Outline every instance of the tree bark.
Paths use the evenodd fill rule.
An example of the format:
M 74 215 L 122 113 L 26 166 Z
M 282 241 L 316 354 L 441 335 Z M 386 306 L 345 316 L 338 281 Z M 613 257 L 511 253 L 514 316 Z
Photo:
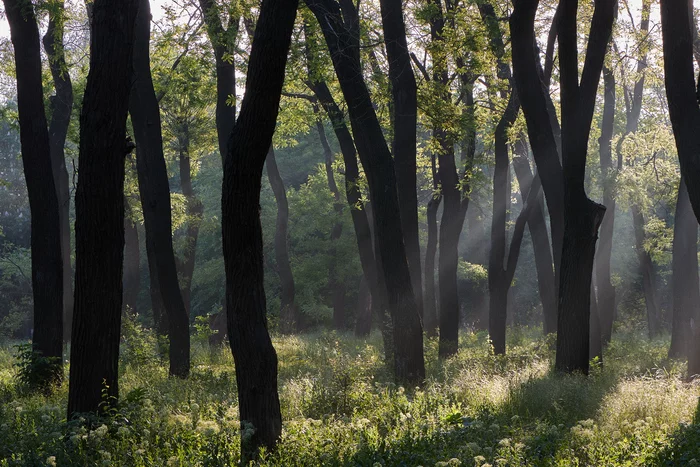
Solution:
M 189 321 L 179 285 L 172 239 L 172 229 L 170 191 L 163 149 L 160 114 L 150 70 L 150 54 L 149 50 L 151 17 L 149 0 L 138 0 L 139 12 L 136 19 L 133 58 L 133 71 L 131 92 L 129 98 L 129 106 L 137 150 L 137 172 L 145 226 L 147 250 L 151 251 L 148 258 L 155 261 L 154 267 L 156 274 L 151 279 L 157 278 L 164 308 L 168 318 L 170 374 L 179 377 L 188 377 L 190 369 L 190 352 Z
M 419 315 L 423 317 L 423 307 L 421 269 L 421 254 L 419 240 L 417 185 L 417 152 L 416 148 L 417 128 L 417 88 L 407 44 L 402 4 L 402 0 L 380 0 L 380 5 L 393 102 L 393 128 L 392 149 L 398 194 L 402 231 L 412 284 Z
M 388 305 L 393 323 L 394 361 L 395 378 L 400 384 L 421 384 L 425 377 L 421 322 L 413 290 L 403 237 L 393 162 L 361 71 L 359 56 L 359 46 L 351 34 L 341 14 L 340 4 L 333 0 L 306 0 L 307 5 L 318 20 L 326 40 L 341 88 L 347 102 L 356 146 L 367 177 L 375 214 L 374 219 L 378 241 L 378 248 L 388 295 Z M 355 8 L 351 3 L 347 8 Z
M 693 213 L 684 179 L 681 177 L 675 214 L 672 254 L 672 283 L 673 311 L 671 341 L 669 352 L 669 358 L 678 358 L 690 356 L 691 343 L 693 337 L 690 323 L 693 318 L 700 324 L 700 281 L 698 273 L 697 245 L 698 225 Z
M 268 333 L 264 284 L 262 233 L 260 221 L 260 194 L 263 166 L 272 141 L 284 79 L 285 69 L 298 2 L 294 0 L 262 0 L 249 58 L 245 96 L 243 100 L 239 117 L 230 136 L 222 186 L 222 232 L 226 282 L 227 325 L 230 344 L 235 363 L 242 434 L 241 439 L 242 464 L 246 464 L 257 457 L 258 449 L 262 447 L 273 451 L 281 434 L 282 423 L 277 385 L 277 356 Z
M 69 178 L 66 166 L 64 149 L 72 112 L 73 100 L 73 90 L 64 52 L 64 30 L 63 23 L 65 14 L 63 0 L 55 3 L 53 8 L 49 12 L 49 23 L 43 39 L 44 46 L 49 62 L 49 66 L 54 84 L 55 94 L 49 98 L 51 113 L 51 118 L 49 126 L 49 142 L 54 181 L 57 192 L 59 212 L 61 253 L 63 270 L 63 338 L 66 342 L 70 340 L 73 308 L 73 296 L 72 285 L 73 279 L 71 257 L 70 200 Z
M 595 291 L 594 282 L 592 282 L 590 294 L 591 305 L 590 310 L 590 320 L 589 343 L 589 361 L 597 358 L 599 363 L 602 363 L 603 353 L 603 349 L 598 299 Z
M 436 162 L 436 155 L 431 153 L 431 164 L 434 193 L 427 205 L 427 239 L 424 268 L 424 282 L 425 280 L 423 323 L 425 332 L 429 337 L 433 337 L 437 335 L 438 323 L 439 322 L 436 303 L 435 284 L 435 259 L 437 251 L 438 241 L 438 234 L 437 215 L 442 198 L 442 194 L 438 192 L 439 177 L 437 173 Z
M 22 159 L 31 215 L 31 238 L 32 290 L 34 311 L 32 345 L 32 350 L 43 357 L 53 359 L 47 368 L 32 368 L 40 385 L 48 388 L 63 377 L 63 279 L 61 247 L 59 206 L 52 167 L 51 150 L 43 98 L 40 45 L 39 32 L 33 6 L 20 0 L 4 0 L 6 17 L 10 26 L 11 39 L 15 52 L 15 62 L 17 82 L 17 98 Z
M 563 241 L 559 295 L 557 347 L 555 368 L 560 371 L 589 373 L 591 294 L 592 271 L 598 230 L 605 212 L 605 207 L 590 200 L 585 191 L 585 171 L 588 142 L 595 104 L 595 99 L 614 20 L 615 2 L 596 0 L 590 31 L 582 77 L 579 85 L 577 33 L 577 0 L 561 0 L 562 15 L 558 22 L 559 57 L 561 77 L 562 125 L 562 147 L 564 183 L 564 211 L 565 227 Z
M 68 416 L 83 412 L 97 412 L 113 405 L 118 395 L 118 369 L 122 290 L 122 273 L 124 238 L 124 158 L 129 149 L 125 143 L 126 125 L 133 61 L 134 24 L 138 7 L 138 0 L 95 0 L 93 8 L 93 32 L 91 36 L 90 70 L 84 95 L 80 121 L 80 169 L 76 193 L 76 266 L 75 305 L 72 335 Z M 104 406 L 103 389 L 108 397 Z
M 604 105 L 599 142 L 600 165 L 602 174 L 603 202 L 607 209 L 600 230 L 600 238 L 595 262 L 596 266 L 596 278 L 598 297 L 598 313 L 600 324 L 600 329 L 603 345 L 607 345 L 611 340 L 616 304 L 616 292 L 611 280 L 611 261 L 616 203 L 615 190 L 617 170 L 612 158 L 612 140 L 614 129 L 615 105 L 615 78 L 612 70 L 604 67 L 603 71 L 604 81 Z
M 204 207 L 201 201 L 194 192 L 192 183 L 189 128 L 186 123 L 178 136 L 179 157 L 179 170 L 182 193 L 186 199 L 187 225 L 185 237 L 185 247 L 183 253 L 183 258 L 179 265 L 178 270 L 182 279 L 181 284 L 183 302 L 188 316 L 191 316 L 191 290 L 196 258 L 196 251 L 199 231 L 203 217 Z
M 277 166 L 274 150 L 271 146 L 267 155 L 266 164 L 268 178 L 277 203 L 277 217 L 274 243 L 276 263 L 281 285 L 280 332 L 288 334 L 295 331 L 297 324 L 297 308 L 295 302 L 295 285 L 289 257 L 288 244 L 288 232 L 289 210 L 285 187 Z

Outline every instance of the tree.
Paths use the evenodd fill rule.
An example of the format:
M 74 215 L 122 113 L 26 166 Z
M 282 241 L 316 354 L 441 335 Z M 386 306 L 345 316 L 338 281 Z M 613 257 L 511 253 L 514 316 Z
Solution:
M 275 257 L 278 273 L 280 277 L 281 287 L 280 322 L 280 330 L 284 333 L 290 333 L 294 331 L 297 324 L 298 313 L 295 301 L 295 285 L 289 257 L 288 244 L 288 237 L 289 209 L 284 182 L 279 172 L 275 157 L 274 149 L 271 145 L 266 160 L 267 175 L 277 203 L 277 217 L 274 243 L 275 247 Z
M 17 95 L 22 159 L 31 214 L 31 237 L 32 287 L 34 310 L 34 326 L 32 349 L 35 354 L 51 360 L 48 366 L 36 366 L 36 380 L 41 386 L 50 387 L 53 383 L 62 379 L 63 321 L 63 281 L 59 208 L 52 167 L 51 150 L 43 98 L 39 33 L 33 4 L 19 0 L 4 0 L 5 12 L 10 28 L 12 43 L 14 47 L 17 82 Z
M 160 113 L 151 75 L 149 46 L 150 42 L 150 0 L 139 0 L 139 13 L 136 20 L 133 57 L 133 73 L 131 93 L 129 97 L 129 110 L 134 130 L 137 154 L 137 169 L 146 235 L 146 246 L 149 259 L 149 271 L 155 276 L 151 280 L 156 280 L 168 322 L 170 374 L 179 377 L 189 376 L 190 357 L 189 320 L 178 281 L 172 238 L 172 227 L 170 197 L 170 191 L 163 149 Z
M 63 337 L 66 341 L 70 339 L 73 307 L 73 292 L 72 285 L 73 279 L 71 259 L 70 196 L 69 178 L 65 162 L 65 154 L 64 149 L 72 112 L 73 100 L 73 89 L 66 61 L 63 41 L 65 14 L 63 0 L 51 2 L 49 12 L 49 23 L 43 39 L 44 48 L 48 57 L 49 65 L 54 85 L 55 93 L 50 99 L 51 120 L 49 126 L 49 139 L 51 159 L 59 206 L 61 251 L 63 270 Z
M 80 412 L 96 412 L 103 407 L 103 389 L 109 398 L 106 402 L 111 405 L 118 396 L 118 368 L 122 290 L 122 272 L 124 237 L 124 158 L 129 149 L 125 141 L 128 104 L 132 79 L 134 27 L 138 6 L 137 0 L 96 0 L 93 5 L 90 66 L 80 119 L 80 169 L 76 194 L 76 266 L 75 305 L 72 337 L 68 413 L 69 417 Z
M 389 308 L 393 326 L 394 358 L 395 376 L 398 382 L 406 384 L 421 383 L 425 376 L 422 340 L 422 328 L 413 290 L 403 237 L 393 161 L 362 74 L 359 56 L 359 39 L 351 33 L 353 25 L 358 19 L 354 5 L 346 0 L 342 0 L 342 14 L 340 4 L 334 0 L 307 0 L 307 5 L 317 19 L 324 35 L 343 94 L 347 103 L 356 146 L 368 180 L 374 215 L 377 244 L 387 290 Z
M 558 22 L 559 59 L 561 78 L 562 129 L 562 152 L 564 183 L 564 213 L 565 225 L 562 254 L 559 299 L 556 368 L 567 372 L 580 371 L 587 375 L 589 367 L 589 336 L 591 285 L 594 255 L 598 231 L 605 212 L 605 207 L 590 200 L 586 194 L 584 184 L 587 149 L 597 90 L 612 29 L 616 5 L 613 1 L 596 0 L 592 19 L 583 73 L 579 84 L 577 33 L 577 0 L 561 0 L 562 15 Z
M 294 0 L 262 0 L 249 59 L 245 94 L 239 117 L 230 136 L 224 170 L 222 189 L 222 233 L 226 280 L 226 306 L 229 340 L 235 363 L 242 434 L 241 439 L 242 462 L 246 463 L 256 456 L 259 447 L 274 448 L 281 434 L 281 416 L 277 384 L 277 357 L 267 329 L 266 306 L 263 277 L 262 232 L 260 221 L 260 193 L 263 166 L 272 141 L 284 79 L 285 69 L 298 2 Z

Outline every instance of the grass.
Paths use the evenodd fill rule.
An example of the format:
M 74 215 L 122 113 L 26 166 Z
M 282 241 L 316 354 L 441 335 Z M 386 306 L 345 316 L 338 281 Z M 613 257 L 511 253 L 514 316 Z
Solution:
M 277 453 L 263 455 L 260 466 L 402 466 L 585 466 L 700 465 L 700 426 L 696 423 L 700 385 L 682 382 L 683 365 L 666 360 L 667 339 L 649 341 L 639 332 L 616 334 L 603 363 L 589 378 L 552 373 L 552 340 L 539 337 L 536 330 L 525 328 L 511 330 L 507 357 L 491 356 L 485 333 L 465 333 L 457 356 L 445 362 L 437 361 L 437 341 L 426 341 L 427 384 L 421 389 L 394 386 L 382 361 L 380 336 L 364 340 L 329 332 L 273 338 L 279 359 L 279 382 L 285 429 Z M 111 417 L 99 420 L 65 420 L 67 383 L 50 396 L 25 395 L 17 385 L 12 348 L 0 348 L 0 465 L 53 465 L 204 466 L 233 465 L 239 461 L 239 431 L 235 376 L 229 351 L 212 354 L 195 338 L 192 376 L 185 381 L 168 378 L 166 367 L 155 352 L 156 343 L 146 330 L 135 326 L 123 346 L 120 407 Z

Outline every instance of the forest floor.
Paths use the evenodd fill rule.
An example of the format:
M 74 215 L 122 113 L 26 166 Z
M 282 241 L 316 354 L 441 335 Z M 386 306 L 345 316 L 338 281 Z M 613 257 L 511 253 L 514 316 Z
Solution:
M 584 466 L 700 465 L 700 384 L 683 383 L 684 365 L 666 360 L 668 338 L 649 342 L 641 332 L 617 332 L 601 366 L 595 367 L 590 377 L 553 374 L 552 339 L 543 339 L 534 329 L 510 329 L 507 357 L 491 356 L 485 333 L 464 333 L 458 356 L 446 362 L 437 362 L 437 341 L 426 341 L 427 384 L 422 389 L 398 387 L 391 383 L 382 359 L 380 336 L 374 333 L 368 341 L 329 332 L 273 339 L 279 356 L 279 385 L 285 431 L 276 454 L 264 455 L 259 465 L 292 466 Z M 237 464 L 239 457 L 239 430 L 235 379 L 230 351 L 210 354 L 201 338 L 195 338 L 192 375 L 187 381 L 168 378 L 167 368 L 153 350 L 154 338 L 133 322 L 122 346 L 121 402 L 110 418 L 65 422 L 67 383 L 50 396 L 24 395 L 17 382 L 14 349 L 8 346 L 0 348 L 0 465 L 224 466 Z

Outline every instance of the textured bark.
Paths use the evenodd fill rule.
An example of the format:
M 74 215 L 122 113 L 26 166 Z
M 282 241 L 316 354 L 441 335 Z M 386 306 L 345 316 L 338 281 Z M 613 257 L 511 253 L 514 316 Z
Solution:
M 61 251 L 63 274 L 63 341 L 69 341 L 72 322 L 73 304 L 71 250 L 70 208 L 70 193 L 69 178 L 65 162 L 64 148 L 71 116 L 73 103 L 73 89 L 65 58 L 63 41 L 64 35 L 63 23 L 64 19 L 64 2 L 58 1 L 49 12 L 49 23 L 43 39 L 44 49 L 49 60 L 49 66 L 53 80 L 55 93 L 49 100 L 51 112 L 51 119 L 49 125 L 49 139 L 51 160 L 58 201 L 59 212 Z
M 189 127 L 185 125 L 178 136 L 178 148 L 179 170 L 182 193 L 186 197 L 187 228 L 185 234 L 185 245 L 181 260 L 178 265 L 178 270 L 181 280 L 182 299 L 188 316 L 191 316 L 191 290 L 196 258 L 196 251 L 199 231 L 203 216 L 204 206 L 195 193 L 192 184 Z
M 559 371 L 588 373 L 589 368 L 591 297 L 592 272 L 598 231 L 605 212 L 605 207 L 590 200 L 585 191 L 585 173 L 587 150 L 597 91 L 614 19 L 615 2 L 596 0 L 589 36 L 582 76 L 579 84 L 577 33 L 577 0 L 561 0 L 562 15 L 558 22 L 559 59 L 561 78 L 562 125 L 562 147 L 564 183 L 564 216 L 565 222 L 560 277 L 556 366 Z
M 318 20 L 330 51 L 336 73 L 348 107 L 356 146 L 368 180 L 375 215 L 374 220 L 378 240 L 377 244 L 387 290 L 389 308 L 393 324 L 394 360 L 395 379 L 402 384 L 421 384 L 425 377 L 425 371 L 422 340 L 422 328 L 413 290 L 403 237 L 393 162 L 361 71 L 359 56 L 359 46 L 344 21 L 340 6 L 333 0 L 307 0 L 306 3 Z M 355 8 L 351 3 L 347 8 Z M 344 5 L 351 2 L 343 1 Z
M 156 277 L 168 323 L 170 374 L 179 377 L 187 377 L 190 369 L 190 352 L 189 321 L 179 285 L 172 239 L 172 229 L 170 191 L 163 149 L 160 114 L 151 76 L 149 47 L 151 14 L 149 0 L 139 0 L 138 5 L 139 11 L 136 19 L 133 55 L 133 71 L 131 91 L 129 98 L 129 108 L 137 149 L 137 171 L 146 235 L 146 245 L 149 261 L 155 261 L 155 265 L 149 265 L 149 270 L 156 273 L 151 278 L 152 282 Z
M 677 146 L 682 175 L 686 181 L 690 202 L 697 219 L 700 219 L 700 108 L 698 104 L 693 59 L 693 35 L 692 2 L 688 0 L 661 0 L 661 16 L 663 43 L 665 87 L 669 106 L 669 113 Z
M 690 356 L 692 337 L 690 321 L 695 318 L 695 322 L 700 323 L 700 281 L 698 273 L 697 245 L 698 225 L 693 213 L 684 179 L 681 178 L 674 220 L 674 232 L 672 254 L 672 281 L 673 311 L 671 341 L 669 352 L 669 358 L 678 358 Z
M 412 286 L 419 314 L 423 317 L 423 307 L 421 269 L 421 257 L 418 220 L 416 144 L 417 132 L 417 88 L 407 43 L 401 0 L 380 0 L 380 5 L 393 102 L 393 130 L 392 149 L 398 194 L 401 223 L 407 258 L 411 276 Z
M 138 7 L 138 0 L 96 0 L 93 5 L 90 66 L 80 119 L 80 168 L 76 193 L 76 272 L 74 317 L 72 335 L 68 416 L 83 412 L 96 412 L 112 405 L 118 396 L 118 369 L 122 290 L 122 271 L 124 240 L 124 167 L 126 124 L 133 63 L 132 58 L 135 20 Z M 103 389 L 109 398 L 104 406 Z
M 332 297 L 333 319 L 333 325 L 336 330 L 340 330 L 344 329 L 346 324 L 345 307 L 345 287 L 338 274 L 336 260 L 336 245 L 342 234 L 342 224 L 340 220 L 343 208 L 340 192 L 336 183 L 333 168 L 333 154 L 327 139 L 323 122 L 318 118 L 316 124 L 324 155 L 324 163 L 329 190 L 333 196 L 334 200 L 334 210 L 339 219 L 337 223 L 332 227 L 330 236 L 331 244 L 331 248 L 330 252 L 331 262 L 329 266 L 328 289 Z
M 46 369 L 47 373 L 34 375 L 48 388 L 53 382 L 62 380 L 63 318 L 63 278 L 60 233 L 59 206 L 52 167 L 51 151 L 43 98 L 39 31 L 32 4 L 17 0 L 4 0 L 6 17 L 10 26 L 11 39 L 15 52 L 15 62 L 17 82 L 17 98 L 22 159 L 31 215 L 31 238 L 32 290 L 34 311 L 32 345 L 33 351 L 44 357 L 54 359 Z M 41 372 L 36 366 L 32 371 Z
M 280 329 L 281 333 L 292 333 L 297 327 L 297 308 L 295 302 L 295 285 L 289 257 L 288 244 L 288 234 L 289 210 L 285 187 L 277 166 L 274 150 L 271 146 L 267 155 L 266 164 L 268 178 L 274 194 L 277 206 L 277 217 L 274 243 L 276 264 L 281 284 Z
M 249 58 L 245 96 L 242 103 L 239 118 L 232 131 L 229 141 L 222 186 L 222 226 L 223 248 L 226 277 L 226 305 L 229 340 L 235 364 L 242 435 L 241 442 L 242 463 L 247 464 L 257 456 L 260 447 L 273 451 L 281 434 L 282 423 L 277 385 L 277 356 L 268 332 L 264 283 L 262 232 L 260 221 L 260 195 L 263 167 L 271 144 L 277 118 L 287 59 L 298 2 L 294 0 L 262 0 Z
M 616 292 L 611 280 L 611 261 L 616 203 L 615 190 L 617 167 L 613 164 L 612 153 L 612 140 L 614 129 L 615 105 L 615 79 L 613 71 L 604 66 L 603 74 L 604 78 L 604 104 L 599 145 L 600 164 L 602 175 L 603 203 L 606 207 L 606 214 L 601 225 L 599 242 L 596 257 L 596 279 L 598 302 L 597 301 L 601 335 L 604 346 L 608 344 L 611 340 L 616 304 Z
M 125 237 L 124 261 L 123 280 L 123 310 L 136 314 L 138 313 L 137 305 L 138 297 L 140 290 L 140 257 L 138 231 L 136 225 L 127 210 L 127 215 L 125 215 L 124 227 Z
M 554 275 L 552 254 L 544 211 L 543 198 L 541 192 L 532 207 L 532 211 L 528 219 L 528 226 L 533 246 L 538 282 L 538 288 L 543 310 L 543 330 L 544 334 L 556 333 L 557 311 L 556 293 L 557 286 Z M 513 166 L 520 188 L 521 196 L 524 202 L 533 184 L 534 179 L 528 158 L 528 149 L 523 135 L 516 144 Z
M 224 28 L 216 0 L 199 0 L 199 4 L 202 11 L 207 30 L 208 36 L 213 48 L 215 58 L 217 91 L 216 100 L 216 124 L 219 150 L 223 162 L 227 153 L 228 141 L 235 122 L 236 110 L 236 82 L 235 65 L 231 58 L 235 51 L 235 46 L 239 30 L 240 17 L 236 16 L 237 8 L 230 8 L 230 15 L 228 19 L 228 28 Z

